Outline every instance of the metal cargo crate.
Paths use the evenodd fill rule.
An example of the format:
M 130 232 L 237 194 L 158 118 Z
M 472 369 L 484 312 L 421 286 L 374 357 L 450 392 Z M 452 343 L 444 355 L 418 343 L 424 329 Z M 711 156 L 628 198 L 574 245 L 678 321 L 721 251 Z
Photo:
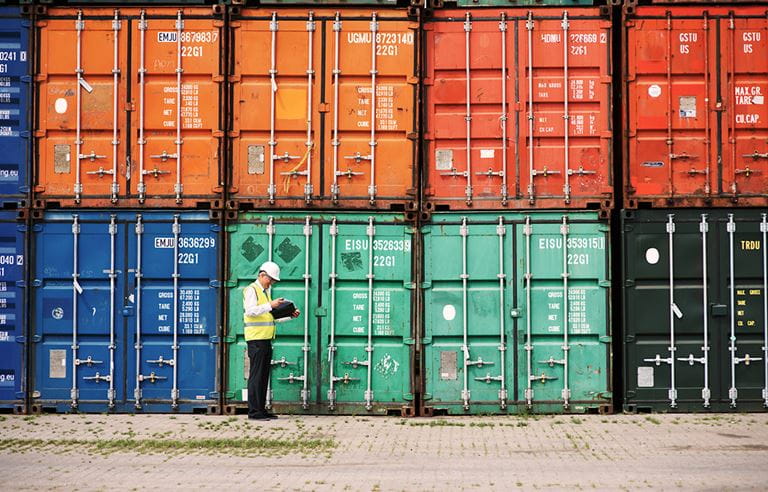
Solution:
M 428 211 L 530 209 L 610 209 L 613 205 L 612 140 L 612 23 L 604 8 L 574 8 L 439 10 L 424 21 L 424 124 L 422 208 Z
M 670 209 L 623 211 L 624 364 L 625 408 L 629 410 L 678 411 L 756 411 L 768 408 L 768 324 L 767 320 L 768 262 L 765 243 L 768 232 L 767 209 Z
M 120 207 L 219 208 L 223 206 L 223 167 L 225 45 L 223 16 L 219 7 L 113 7 L 52 7 L 36 17 L 37 67 L 37 113 L 35 182 L 33 196 L 35 208 L 80 207 Z
M 26 246 L 27 228 L 26 221 L 18 216 L 16 212 L 0 211 L 0 412 L 24 413 L 25 409 L 26 393 L 26 351 L 27 345 L 26 294 L 26 275 L 27 261 Z
M 218 412 L 220 299 L 219 294 L 219 258 L 220 221 L 203 212 L 86 211 L 37 213 L 32 222 L 31 323 L 33 361 L 30 379 L 32 411 L 139 412 Z
M 228 208 L 246 209 L 266 207 L 339 209 L 362 208 L 396 211 L 414 210 L 418 197 L 417 145 L 418 141 L 418 17 L 406 9 L 314 9 L 282 7 L 271 9 L 243 9 L 230 17 L 231 127 Z
M 31 82 L 30 67 L 30 41 L 31 19 L 21 16 L 20 7 L 2 6 L 0 10 L 0 35 L 3 40 L 0 47 L 3 57 L 0 63 L 0 157 L 0 208 L 14 208 L 27 206 L 30 181 L 30 133 L 31 109 L 30 86 Z
M 765 6 L 691 6 L 659 5 L 633 8 L 624 17 L 623 27 L 625 73 L 623 78 L 624 108 L 624 199 L 626 208 L 671 207 L 736 207 L 768 205 L 768 110 L 765 101 L 768 90 L 768 19 Z
M 247 348 L 243 335 L 243 289 L 257 278 L 259 266 L 269 259 L 281 266 L 281 281 L 273 289 L 272 296 L 290 298 L 302 313 L 300 317 L 277 325 L 268 398 L 268 406 L 280 412 L 294 413 L 385 414 L 412 414 L 413 340 L 412 226 L 404 222 L 401 214 L 316 214 L 276 212 L 272 213 L 240 213 L 227 225 L 228 257 L 226 358 L 227 364 L 225 413 L 235 413 L 246 406 L 248 365 Z
M 612 407 L 611 363 L 609 226 L 594 212 L 533 212 L 527 213 L 451 213 L 433 214 L 431 223 L 422 226 L 424 267 L 423 284 L 424 323 L 422 344 L 423 414 L 445 413 L 458 414 L 545 412 L 609 412 Z

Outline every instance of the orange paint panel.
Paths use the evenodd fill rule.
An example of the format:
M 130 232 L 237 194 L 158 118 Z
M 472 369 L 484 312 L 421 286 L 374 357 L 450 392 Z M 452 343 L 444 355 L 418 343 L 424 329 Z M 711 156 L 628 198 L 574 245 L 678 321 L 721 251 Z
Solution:
M 385 10 L 377 18 L 376 32 L 371 32 L 372 10 L 344 10 L 336 25 L 336 10 L 314 10 L 311 22 L 308 10 L 299 8 L 276 9 L 243 9 L 234 22 L 232 33 L 232 160 L 229 204 L 233 207 L 258 207 L 269 205 L 284 207 L 312 206 L 398 208 L 411 207 L 416 197 L 415 140 L 407 138 L 416 132 L 415 88 L 417 81 L 415 24 L 409 21 L 404 10 Z M 371 73 L 375 61 L 375 81 Z
M 206 8 L 151 8 L 142 10 L 134 8 L 109 9 L 95 8 L 50 8 L 37 24 L 40 51 L 38 86 L 40 102 L 38 114 L 36 185 L 34 191 L 38 206 L 134 206 L 173 207 L 218 206 L 223 190 L 221 186 L 222 90 L 223 74 L 221 56 L 222 23 Z
M 768 204 L 768 113 L 764 96 L 768 90 L 768 19 L 761 8 L 741 7 L 736 10 L 725 7 L 639 7 L 625 23 L 627 79 L 625 86 L 626 101 L 625 124 L 628 130 L 625 142 L 625 206 L 631 208 L 644 204 L 656 206 L 723 206 Z
M 595 8 L 513 9 L 494 11 L 440 10 L 426 23 L 425 138 L 425 201 L 428 209 L 564 208 L 610 207 L 612 203 L 611 147 L 610 24 Z

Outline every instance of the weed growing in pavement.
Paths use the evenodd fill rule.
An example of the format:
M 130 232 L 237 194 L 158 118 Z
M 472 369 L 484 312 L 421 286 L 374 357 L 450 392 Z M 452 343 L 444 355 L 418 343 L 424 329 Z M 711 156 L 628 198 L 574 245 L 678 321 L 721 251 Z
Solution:
M 575 424 L 579 425 L 583 423 L 582 419 L 581 419 L 577 417 L 572 417 L 571 420 L 572 423 Z
M 495 423 L 483 422 L 471 422 L 469 426 L 472 427 L 495 427 Z
M 451 421 L 444 419 L 438 419 L 436 420 L 432 420 L 428 422 L 409 422 L 408 426 L 417 427 L 427 426 L 430 427 L 464 427 L 467 425 L 461 422 Z
M 651 416 L 647 416 L 646 418 L 645 416 L 645 420 L 652 423 L 656 425 L 661 425 L 661 421 L 660 420 L 656 418 Z

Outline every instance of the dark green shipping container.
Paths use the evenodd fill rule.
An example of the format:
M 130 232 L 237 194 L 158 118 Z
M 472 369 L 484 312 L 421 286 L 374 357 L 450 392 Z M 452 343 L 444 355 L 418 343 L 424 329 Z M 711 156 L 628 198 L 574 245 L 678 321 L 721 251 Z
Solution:
M 480 413 L 553 412 L 609 412 L 612 404 L 610 316 L 609 226 L 594 212 L 533 212 L 529 213 L 444 213 L 432 215 L 431 223 L 422 227 L 424 250 L 424 280 L 422 284 L 424 309 L 424 330 L 422 342 L 423 413 L 475 414 Z
M 634 411 L 763 411 L 768 404 L 768 283 L 766 250 L 767 210 L 749 209 L 624 210 L 622 218 L 624 253 L 624 358 L 625 408 Z
M 270 407 L 285 413 L 412 414 L 412 360 L 413 356 L 412 309 L 415 286 L 412 281 L 412 228 L 398 214 L 335 214 L 275 212 L 271 213 L 242 213 L 227 226 L 228 252 L 226 374 L 225 412 L 232 413 L 246 406 L 248 364 L 247 349 L 243 334 L 243 289 L 256 279 L 259 266 L 269 259 L 281 266 L 281 280 L 273 289 L 272 296 L 290 298 L 302 313 L 300 318 L 277 324 L 277 335 L 273 345 L 272 373 L 268 398 Z

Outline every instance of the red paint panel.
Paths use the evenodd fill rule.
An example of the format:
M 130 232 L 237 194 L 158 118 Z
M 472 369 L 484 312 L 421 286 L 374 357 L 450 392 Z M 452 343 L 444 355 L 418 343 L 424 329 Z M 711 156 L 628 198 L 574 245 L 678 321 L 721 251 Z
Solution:
M 561 208 L 610 207 L 612 202 L 611 147 L 610 24 L 595 7 L 565 9 L 518 9 L 474 11 L 441 10 L 425 23 L 426 70 L 424 96 L 426 106 L 424 179 L 426 207 L 430 209 L 494 208 Z
M 764 9 L 745 7 L 739 9 L 667 6 L 663 7 L 639 7 L 634 15 L 625 20 L 626 59 L 627 75 L 625 86 L 627 135 L 625 141 L 625 206 L 631 209 L 645 203 L 655 206 L 766 205 L 768 196 L 768 113 L 765 99 L 768 89 L 768 21 Z

